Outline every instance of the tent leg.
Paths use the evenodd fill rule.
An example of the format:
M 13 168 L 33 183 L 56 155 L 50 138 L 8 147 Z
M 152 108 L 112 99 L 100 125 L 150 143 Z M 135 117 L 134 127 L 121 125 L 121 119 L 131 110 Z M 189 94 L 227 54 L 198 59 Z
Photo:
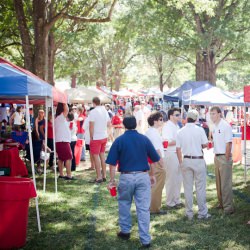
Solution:
M 51 102 L 52 117 L 53 131 L 54 138 L 53 142 L 54 150 L 54 167 L 55 183 L 55 193 L 57 194 L 58 189 L 57 188 L 57 171 L 56 167 L 57 169 L 56 162 L 56 150 L 55 135 L 55 121 L 54 110 L 53 99 L 51 100 L 52 104 Z
M 247 157 L 246 148 L 246 106 L 244 102 L 244 182 L 246 185 L 247 179 L 247 164 L 246 155 Z
M 29 101 L 28 96 L 24 96 L 26 97 L 26 117 L 28 125 L 28 130 L 29 140 L 30 150 L 31 162 L 32 172 L 33 180 L 35 188 L 36 192 L 37 190 L 36 183 L 35 172 L 34 163 L 33 148 L 31 132 L 30 120 L 29 111 Z M 38 197 L 35 198 L 36 204 L 37 221 L 38 225 L 38 231 L 41 232 L 40 216 L 39 212 L 38 201 Z
M 46 104 L 45 111 L 45 148 L 44 153 L 45 151 L 44 166 L 44 177 L 43 192 L 46 192 L 46 174 L 47 162 L 46 158 L 47 152 L 47 142 L 48 138 L 47 140 L 48 134 L 48 99 L 46 96 L 45 101 L 45 106 Z

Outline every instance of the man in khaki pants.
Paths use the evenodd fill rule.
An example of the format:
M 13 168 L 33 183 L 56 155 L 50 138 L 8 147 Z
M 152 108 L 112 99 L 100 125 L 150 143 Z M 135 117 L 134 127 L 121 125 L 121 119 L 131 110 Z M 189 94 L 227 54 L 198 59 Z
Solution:
M 181 171 L 179 167 L 179 163 L 176 152 L 176 141 L 177 133 L 179 129 L 178 123 L 181 119 L 180 112 L 180 108 L 171 108 L 168 112 L 168 121 L 163 127 L 162 131 L 162 135 L 163 141 L 166 140 L 168 141 L 168 147 L 164 149 L 165 153 L 164 160 L 164 165 L 166 168 L 166 178 L 165 182 L 166 196 L 166 204 L 168 209 L 177 209 L 183 207 L 183 203 L 182 203 L 180 198 L 182 179 L 182 175 Z
M 166 214 L 167 212 L 163 210 L 161 210 L 162 196 L 162 191 L 164 187 L 165 182 L 166 174 L 163 164 L 163 159 L 164 153 L 162 141 L 160 134 L 158 129 L 163 125 L 163 117 L 161 112 L 153 112 L 148 118 L 148 123 L 150 127 L 146 132 L 145 134 L 149 139 L 152 143 L 155 149 L 158 153 L 160 157 L 161 158 L 159 162 L 151 164 L 151 171 L 153 171 L 153 173 L 156 179 L 156 184 L 151 187 L 151 201 L 150 210 L 151 214 L 155 214 L 160 215 Z
M 183 128 L 179 130 L 177 134 L 176 145 L 177 154 L 183 176 L 184 191 L 185 199 L 185 212 L 186 216 L 189 220 L 193 220 L 193 184 L 195 183 L 197 201 L 198 205 L 198 219 L 208 219 L 212 216 L 208 212 L 206 201 L 206 164 L 203 155 L 202 148 L 207 147 L 207 143 L 208 141 L 204 129 L 196 125 L 195 123 L 198 118 L 199 114 L 196 110 L 190 110 L 187 114 L 187 124 Z
M 225 214 L 229 215 L 234 213 L 233 199 L 232 184 L 232 156 L 231 152 L 232 148 L 232 129 L 226 121 L 221 118 L 221 108 L 215 106 L 210 109 L 210 117 L 214 124 L 214 129 L 213 127 L 212 133 L 214 148 L 215 158 L 214 158 L 216 181 L 217 195 L 219 203 L 217 207 L 219 209 L 224 209 Z

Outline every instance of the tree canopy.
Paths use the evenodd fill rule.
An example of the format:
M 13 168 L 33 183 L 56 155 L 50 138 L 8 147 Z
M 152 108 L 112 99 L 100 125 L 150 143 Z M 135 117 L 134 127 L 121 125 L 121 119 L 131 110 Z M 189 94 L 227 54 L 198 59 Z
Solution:
M 0 43 L 0 55 L 24 67 L 53 84 L 55 78 L 76 78 L 79 84 L 90 85 L 100 82 L 112 88 L 119 89 L 122 84 L 128 82 L 141 83 L 147 86 L 158 85 L 162 91 L 165 85 L 169 87 L 178 85 L 186 80 L 207 80 L 214 84 L 218 81 L 223 81 L 231 89 L 239 89 L 249 78 L 249 71 L 246 65 L 249 61 L 249 29 L 248 14 L 250 10 L 250 2 L 246 0 L 147 0 L 140 1 L 132 0 L 97 0 L 81 1 L 65 0 L 37 1 L 7 0 L 0 3 L 1 36 Z

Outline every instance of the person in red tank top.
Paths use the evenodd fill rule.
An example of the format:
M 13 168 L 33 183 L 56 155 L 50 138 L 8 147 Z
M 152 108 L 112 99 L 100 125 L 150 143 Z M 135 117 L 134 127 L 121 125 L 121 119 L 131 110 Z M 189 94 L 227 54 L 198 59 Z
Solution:
M 112 119 L 111 123 L 113 128 L 114 128 L 114 137 L 115 139 L 122 134 L 123 122 L 123 111 L 120 109 L 119 109 L 116 114 Z
M 81 158 L 80 156 L 81 161 L 85 161 L 85 152 L 84 137 L 84 132 L 85 132 L 83 128 L 84 121 L 86 118 L 86 110 L 84 106 L 80 105 L 77 108 L 78 117 L 77 122 L 77 138 L 78 140 L 82 140 L 82 149 Z

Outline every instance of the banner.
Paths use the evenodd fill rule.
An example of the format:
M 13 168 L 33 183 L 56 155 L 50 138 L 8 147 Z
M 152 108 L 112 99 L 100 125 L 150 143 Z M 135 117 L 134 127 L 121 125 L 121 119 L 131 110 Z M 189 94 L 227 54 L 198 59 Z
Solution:
M 186 90 L 182 92 L 182 101 L 190 101 L 191 99 L 192 93 L 192 89 L 188 90 Z
M 250 102 L 250 85 L 246 86 L 244 86 L 244 102 Z

